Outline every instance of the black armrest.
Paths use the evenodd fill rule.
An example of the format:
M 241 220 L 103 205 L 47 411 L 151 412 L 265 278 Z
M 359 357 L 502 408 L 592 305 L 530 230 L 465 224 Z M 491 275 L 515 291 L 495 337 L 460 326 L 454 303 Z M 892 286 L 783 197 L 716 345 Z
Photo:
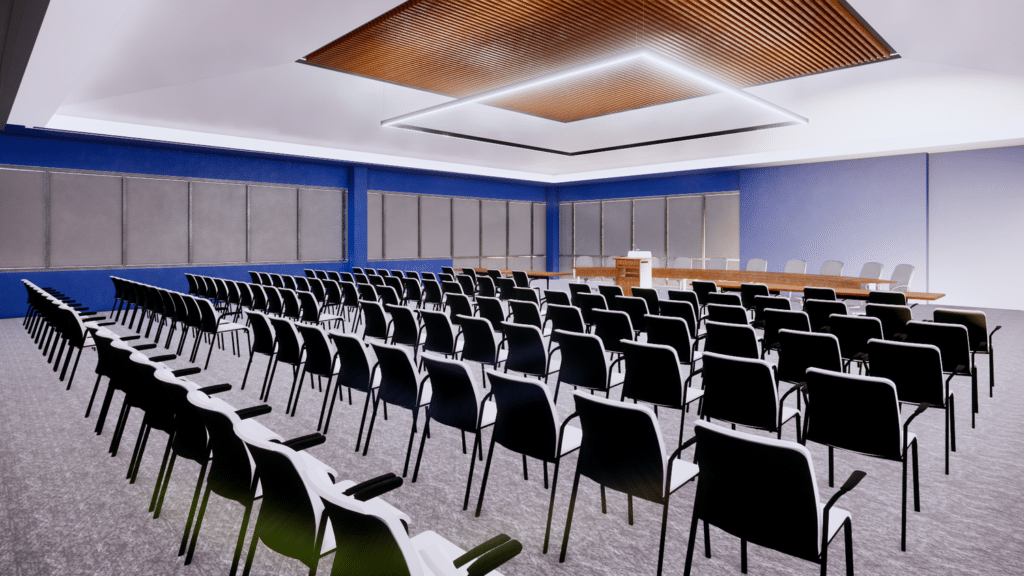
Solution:
M 177 355 L 173 354 L 165 354 L 163 355 L 154 356 L 147 358 L 153 362 L 163 362 L 173 360 L 177 358 Z
M 845 494 L 854 488 L 866 477 L 866 473 L 858 470 L 853 472 L 841 487 L 830 499 L 827 503 L 824 508 L 825 513 Z
M 318 433 L 311 434 L 291 439 L 282 443 L 296 451 L 301 451 L 322 444 L 327 440 L 325 435 Z
M 343 494 L 347 496 L 351 496 L 356 493 L 378 483 L 383 482 L 391 478 L 398 477 L 393 473 L 388 473 L 383 475 L 376 477 L 354 485 L 345 490 Z
M 140 351 L 152 349 L 157 347 L 157 343 L 145 343 L 147 344 L 142 344 L 134 346 L 133 346 L 135 350 Z
M 132 336 L 128 336 L 120 337 L 120 340 L 125 341 L 131 341 L 136 340 L 141 338 L 141 336 L 139 335 L 130 335 Z
M 508 535 L 500 534 L 475 547 L 453 561 L 454 567 L 460 568 L 466 564 L 503 544 L 512 540 Z
M 1002 327 L 1003 326 L 999 325 L 989 334 L 989 340 L 988 344 L 989 352 L 990 354 L 992 350 L 992 341 L 994 334 L 1002 328 Z
M 232 388 L 231 384 L 224 383 L 202 387 L 198 390 L 208 395 L 211 395 L 230 390 Z
M 806 382 L 797 382 L 799 383 L 794 383 L 794 387 L 789 390 L 785 393 L 784 393 L 780 399 L 779 404 L 781 406 L 787 397 L 792 393 L 798 390 L 804 390 L 807 386 Z
M 176 377 L 181 377 L 188 376 L 200 373 L 202 370 L 199 366 L 184 368 L 172 371 L 173 375 Z
M 517 555 L 522 551 L 522 544 L 516 540 L 511 540 L 488 552 L 468 567 L 467 572 L 468 576 L 482 576 L 489 573 Z
M 265 404 L 236 410 L 236 415 L 238 415 L 240 419 L 247 419 L 269 413 L 273 410 L 270 405 Z
M 90 310 L 90 308 L 82 306 L 75 306 L 71 309 L 78 311 L 86 311 Z
M 377 483 L 355 493 L 351 496 L 360 501 L 366 501 L 384 494 L 403 485 L 403 479 L 396 476 Z
M 921 403 L 912 415 L 904 422 L 903 429 L 904 442 L 906 445 L 906 439 L 908 436 L 908 429 L 911 422 L 913 420 L 927 409 L 934 406 L 927 403 Z
M 111 321 L 109 322 L 98 323 L 97 325 L 101 327 L 114 325 L 117 323 L 113 321 Z
M 684 383 L 684 388 L 685 388 L 689 387 L 691 382 L 694 377 L 702 373 L 704 369 L 702 368 L 695 371 L 690 375 L 689 375 Z

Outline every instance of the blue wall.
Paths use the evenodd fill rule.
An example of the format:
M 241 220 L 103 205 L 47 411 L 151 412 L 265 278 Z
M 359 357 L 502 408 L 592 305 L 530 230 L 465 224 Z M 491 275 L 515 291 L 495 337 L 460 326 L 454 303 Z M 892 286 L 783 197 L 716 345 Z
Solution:
M 845 263 L 845 276 L 857 275 L 865 262 L 875 261 L 884 263 L 883 277 L 888 277 L 897 264 L 908 263 L 917 267 L 911 287 L 915 290 L 925 291 L 927 270 L 927 154 L 910 155 L 743 170 L 740 174 L 740 256 L 742 264 L 751 258 L 765 258 L 771 271 L 782 271 L 787 260 L 794 258 L 806 260 L 808 273 L 816 273 L 825 260 L 839 260 Z

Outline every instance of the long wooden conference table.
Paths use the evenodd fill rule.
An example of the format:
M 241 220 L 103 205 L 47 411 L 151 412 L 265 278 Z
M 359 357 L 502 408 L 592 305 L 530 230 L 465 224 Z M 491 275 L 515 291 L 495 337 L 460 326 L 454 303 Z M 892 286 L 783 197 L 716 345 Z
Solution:
M 802 292 L 805 287 L 826 287 L 833 288 L 838 296 L 846 298 L 866 299 L 870 291 L 862 288 L 862 284 L 891 284 L 893 280 L 824 275 L 750 271 L 664 268 L 652 268 L 652 278 L 700 280 L 714 281 L 721 288 L 737 291 L 742 283 L 757 283 L 766 284 L 771 292 Z M 580 278 L 595 277 L 606 277 L 615 278 L 618 273 L 615 267 L 575 267 L 575 276 Z M 906 297 L 910 299 L 932 301 L 941 298 L 946 295 L 941 293 L 906 292 Z
M 547 281 L 547 288 L 550 288 L 550 279 L 554 277 L 565 276 L 569 276 L 573 274 L 572 272 L 559 272 L 537 271 L 525 271 L 529 279 L 542 279 Z M 485 268 L 474 268 L 474 271 L 479 274 L 486 274 L 489 269 Z M 506 269 L 498 269 L 499 272 L 504 275 L 511 275 L 513 271 Z

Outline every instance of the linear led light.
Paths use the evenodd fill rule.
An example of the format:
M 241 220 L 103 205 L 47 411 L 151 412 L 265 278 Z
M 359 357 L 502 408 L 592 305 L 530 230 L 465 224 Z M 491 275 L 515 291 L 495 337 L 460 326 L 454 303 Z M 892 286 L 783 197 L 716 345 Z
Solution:
M 716 92 L 729 94 L 752 104 L 784 116 L 797 123 L 808 124 L 808 119 L 778 106 L 683 64 L 646 49 L 638 49 L 528 80 L 451 101 L 381 121 L 381 127 L 400 125 L 414 119 L 447 111 L 452 109 L 571 78 L 584 75 L 632 61 L 648 61 L 678 76 L 682 76 Z

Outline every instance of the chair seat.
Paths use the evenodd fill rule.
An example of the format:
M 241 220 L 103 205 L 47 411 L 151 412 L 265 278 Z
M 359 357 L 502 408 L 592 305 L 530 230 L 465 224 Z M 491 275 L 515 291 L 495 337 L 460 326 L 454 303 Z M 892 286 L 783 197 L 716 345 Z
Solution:
M 787 422 L 799 414 L 800 414 L 800 410 L 793 407 L 783 406 L 782 411 L 782 416 L 781 423 L 785 423 Z
M 496 421 L 496 413 L 497 411 L 495 402 L 493 400 L 489 400 L 485 403 L 481 423 L 481 428 L 491 425 Z
M 220 333 L 235 331 L 240 330 L 248 330 L 247 326 L 231 322 L 226 323 L 218 324 L 217 332 Z
M 239 422 L 234 426 L 238 427 L 244 436 L 248 436 L 262 440 L 271 441 L 276 440 L 282 442 L 283 438 L 254 419 L 247 419 Z
M 832 507 L 829 512 L 828 541 L 831 541 L 835 536 L 846 520 L 852 518 L 849 512 L 840 508 Z M 819 501 L 818 506 L 823 515 L 824 504 Z
M 696 477 L 700 469 L 697 464 L 678 459 L 672 464 L 672 477 L 669 486 L 669 492 L 671 493 L 678 489 L 682 485 Z
M 699 388 L 692 386 L 688 386 L 686 393 L 686 400 L 687 404 L 691 403 L 702 398 L 705 391 Z
M 466 552 L 464 550 L 433 531 L 425 531 L 410 539 L 414 548 L 421 559 L 424 570 L 424 576 L 452 576 L 465 573 L 465 567 L 457 570 L 452 562 Z M 497 571 L 490 571 L 489 576 L 503 576 Z
M 560 456 L 564 455 L 580 447 L 582 438 L 582 430 L 579 428 L 571 426 L 567 426 L 564 431 L 564 435 L 562 441 L 562 448 Z
M 916 440 L 917 437 L 915 433 L 911 432 L 909 432 L 905 440 L 905 449 L 910 447 L 909 446 Z

